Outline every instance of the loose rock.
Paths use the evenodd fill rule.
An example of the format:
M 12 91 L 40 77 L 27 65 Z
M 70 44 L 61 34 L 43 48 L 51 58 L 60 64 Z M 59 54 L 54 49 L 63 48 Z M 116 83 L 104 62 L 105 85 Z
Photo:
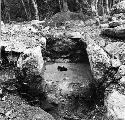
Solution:
M 65 35 L 70 38 L 80 38 L 78 39 L 82 38 L 82 34 L 81 36 L 80 32 L 69 32 L 71 33 L 67 32 L 66 31 Z
M 125 76 L 124 76 L 120 79 L 120 83 L 125 84 Z
M 40 75 L 41 74 L 43 70 L 43 66 L 44 62 L 41 51 L 42 51 L 40 46 L 34 48 L 33 49 L 31 48 L 28 49 L 24 51 L 24 52 L 20 57 L 17 63 L 17 67 L 21 68 L 21 69 L 25 68 L 29 71 L 26 71 L 30 74 Z
M 120 60 L 118 58 L 114 59 L 116 58 L 111 58 L 111 61 L 112 67 L 119 67 L 121 64 Z
M 112 93 L 109 94 L 105 102 L 105 104 L 107 107 L 108 112 L 107 115 L 110 119 L 111 116 L 114 117 L 112 118 L 116 120 L 120 119 L 124 120 L 125 118 L 125 101 L 124 103 L 125 99 L 125 95 L 123 95 L 116 90 L 113 90 Z
M 104 74 L 105 68 L 109 66 L 110 66 L 110 59 L 107 53 L 99 46 L 95 44 L 89 44 L 87 47 L 87 51 L 90 63 L 91 69 L 92 72 L 95 79 L 98 80 L 102 78 Z
M 111 15 L 115 14 L 124 13 L 125 13 L 125 0 L 122 1 L 118 3 L 113 6 L 111 11 L 110 12 Z
M 121 74 L 119 75 L 125 76 L 125 65 L 121 65 L 118 70 L 118 72 Z
M 111 42 L 107 44 L 105 48 L 106 51 L 110 54 L 112 55 L 110 56 L 114 56 L 115 54 L 116 58 L 118 58 L 121 62 L 123 65 L 125 62 L 124 55 L 125 57 L 125 43 L 123 42 Z M 116 55 L 117 55 L 117 56 L 116 57 Z
M 119 38 L 124 39 L 125 37 L 125 29 L 121 26 L 120 25 L 118 29 L 117 27 L 115 28 L 106 28 L 101 31 L 101 33 L 102 35 L 114 38 Z M 121 28 L 120 29 L 120 27 L 121 27 Z
M 125 24 L 125 20 L 117 20 L 109 23 L 109 28 L 112 28 Z

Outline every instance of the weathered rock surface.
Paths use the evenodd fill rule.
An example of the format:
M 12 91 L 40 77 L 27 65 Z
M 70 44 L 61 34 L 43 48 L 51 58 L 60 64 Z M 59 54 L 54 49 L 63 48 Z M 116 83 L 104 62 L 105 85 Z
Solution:
M 107 106 L 107 111 L 108 111 L 107 115 L 109 118 L 113 118 L 115 120 L 121 119 L 124 120 L 125 118 L 125 102 L 124 104 L 125 98 L 125 94 L 124 96 L 123 91 L 121 94 L 120 90 L 118 91 L 117 89 L 113 89 L 112 92 L 109 93 L 105 101 L 105 105 Z M 124 88 L 121 88 L 121 90 L 124 91 Z
M 5 26 L 4 22 L 2 20 L 1 22 L 1 33 L 7 33 L 8 31 L 6 27 Z
M 114 14 L 112 18 L 116 18 L 116 20 L 125 20 L 125 14 L 124 13 L 120 13 L 118 14 Z
M 114 55 L 111 59 L 111 63 L 112 67 L 117 68 L 121 66 L 122 64 L 119 58 L 120 57 L 115 56 L 114 58 Z
M 125 20 L 117 20 L 109 23 L 109 28 L 112 28 L 125 24 Z
M 17 69 L 17 74 L 15 75 L 20 82 L 23 87 L 21 89 L 20 85 L 18 91 L 22 91 L 23 94 L 29 93 L 34 99 L 41 97 L 45 97 L 44 100 L 50 101 L 50 104 L 54 103 L 59 114 L 63 117 L 73 119 L 77 119 L 78 116 L 84 116 L 83 114 L 88 112 L 95 103 L 100 102 L 93 99 L 98 98 L 102 98 L 103 100 L 104 95 L 104 91 L 100 92 L 97 91 L 101 89 L 102 86 L 110 85 L 112 81 L 114 81 L 115 77 L 115 73 L 117 72 L 118 67 L 125 63 L 124 58 L 125 58 L 124 53 L 124 43 L 120 42 L 116 43 L 117 42 L 107 42 L 102 38 L 97 40 L 91 39 L 84 34 L 87 30 L 80 32 L 80 30 L 77 32 L 75 27 L 74 31 L 67 30 L 69 26 L 63 28 L 63 30 L 56 29 L 52 29 L 52 32 L 47 33 L 50 28 L 46 28 L 47 42 L 44 37 L 40 36 L 41 37 L 36 37 L 39 32 L 34 31 L 33 25 L 42 24 L 37 21 L 32 21 L 32 27 L 28 26 L 24 26 L 21 30 L 23 34 L 20 34 L 20 30 L 18 25 L 14 27 L 11 31 L 12 36 L 10 41 L 7 42 L 8 39 L 4 39 L 2 44 L 7 46 L 6 50 L 10 51 L 13 46 L 14 50 L 19 51 L 14 48 L 21 48 L 20 50 L 22 53 L 18 60 L 18 64 L 19 72 Z M 99 89 L 91 89 L 92 85 L 102 81 L 107 83 L 102 84 Z M 116 58 L 111 59 L 110 55 L 112 56 L 117 53 L 121 55 L 118 59 L 114 59 Z M 122 75 L 118 76 L 117 81 L 121 79 L 121 83 L 125 82 Z M 105 75 L 105 70 L 109 68 L 111 66 L 111 70 Z M 45 48 L 47 46 L 44 54 L 42 54 L 43 49 L 42 51 L 41 47 Z M 96 35 L 94 29 L 93 33 L 92 39 Z M 47 63 L 44 63 L 43 56 L 46 58 Z M 18 37 L 13 37 L 19 32 Z M 39 119 L 40 114 L 35 116 Z M 104 76 L 107 76 L 105 80 L 103 80 Z M 40 99 L 44 105 L 43 99 Z M 14 42 L 14 46 L 10 43 Z M 51 108 L 47 108 L 48 112 Z M 15 38 L 18 42 L 15 42 Z M 47 69 L 44 71 L 44 67 Z M 66 70 L 58 69 L 62 68 Z M 6 88 L 9 90 L 12 88 Z M 19 46 L 24 46 L 23 48 Z M 92 79 L 94 75 L 94 80 Z M 44 72 L 44 75 L 41 73 Z M 45 93 L 45 96 L 42 94 Z
M 33 48 L 26 49 L 22 55 L 21 55 L 19 59 L 18 58 L 17 67 L 18 67 L 22 69 L 26 69 L 27 71 L 27 73 L 26 71 L 27 75 L 32 74 L 36 75 L 40 75 L 41 74 L 43 70 L 43 66 L 44 62 L 42 55 L 42 50 L 40 46 L 39 46 L 37 47 L 36 47 L 32 49 Z
M 25 96 L 29 99 L 33 97 L 34 97 L 34 100 L 36 96 L 39 98 L 41 98 L 41 95 L 44 99 L 43 90 L 43 84 L 42 86 L 43 78 L 44 66 L 44 62 L 41 51 L 42 50 L 40 46 L 38 46 L 34 48 L 30 48 L 25 51 L 20 56 L 17 62 L 17 66 L 14 71 L 15 71 L 15 75 L 17 82 L 16 80 L 15 85 L 19 94 L 24 94 L 24 96 Z
M 110 25 L 106 23 L 104 24 L 100 24 L 100 27 L 103 28 L 108 28 L 109 26 Z
M 118 41 L 116 42 L 109 42 L 108 45 L 105 46 L 105 50 L 109 53 L 113 55 L 114 54 L 115 55 L 119 53 L 120 54 L 124 53 L 125 49 L 124 51 L 125 47 L 125 43 L 123 42 Z
M 4 24 L 3 20 L 2 22 L 1 20 L 1 26 L 5 25 Z
M 125 43 L 123 42 L 110 42 L 109 44 L 105 46 L 105 50 L 113 56 L 118 56 L 118 59 L 122 62 L 120 63 L 125 64 L 125 58 L 124 60 L 125 56 Z
M 110 14 L 113 15 L 114 14 L 125 13 L 125 0 L 122 1 L 113 6 L 111 11 Z
M 96 80 L 98 80 L 102 78 L 104 74 L 105 69 L 110 66 L 110 58 L 106 52 L 99 46 L 95 44 L 89 44 L 87 47 L 87 51 L 89 59 L 92 72 L 93 75 Z
M 31 106 L 29 105 L 23 100 L 18 96 L 10 95 L 6 95 L 5 100 L 6 101 L 0 101 L 0 115 L 1 113 L 0 118 L 2 120 L 10 119 L 23 120 L 39 120 L 37 119 L 42 120 L 54 120 L 54 118 L 48 113 L 38 107 Z
M 38 25 L 44 23 L 45 21 L 33 20 L 31 21 L 31 25 Z
M 82 36 L 79 32 L 66 32 L 65 35 L 70 38 L 75 38 L 79 39 L 83 37 Z
M 120 25 L 122 26 L 119 26 L 115 28 L 106 28 L 102 30 L 101 34 L 109 37 L 115 38 L 119 38 L 124 39 L 125 37 L 125 28 L 124 30 L 125 26 L 124 25 Z
M 120 79 L 120 83 L 124 85 L 125 85 L 125 76 L 124 76 Z
M 118 70 L 118 72 L 121 74 L 119 75 L 125 76 L 125 65 L 121 65 Z
M 4 25 L 2 30 L 1 28 L 2 33 L 1 37 L 1 41 L 0 42 L 1 46 L 6 46 L 6 51 L 11 51 L 22 52 L 26 50 L 28 48 L 32 48 L 37 46 L 41 46 L 41 47 L 45 48 L 45 43 L 44 45 L 45 41 L 46 43 L 45 38 L 43 40 L 43 36 L 39 34 L 39 31 L 33 27 L 33 26 L 29 24 L 25 24 L 23 25 L 19 23 L 20 24 Z
M 124 102 L 125 98 L 125 79 L 124 75 L 125 75 L 124 69 L 125 71 L 124 58 L 124 42 L 109 42 L 109 43 L 105 48 L 105 50 L 114 58 L 111 58 L 111 64 L 112 62 L 111 67 L 116 71 L 112 72 L 113 74 L 110 73 L 110 70 L 107 75 L 108 76 L 109 73 L 109 77 L 107 77 L 107 80 L 108 86 L 106 87 L 105 96 L 105 104 L 107 108 L 107 115 L 109 119 L 110 119 L 110 118 L 114 120 L 121 119 L 125 119 L 125 106 Z M 109 80 L 109 84 L 108 82 Z

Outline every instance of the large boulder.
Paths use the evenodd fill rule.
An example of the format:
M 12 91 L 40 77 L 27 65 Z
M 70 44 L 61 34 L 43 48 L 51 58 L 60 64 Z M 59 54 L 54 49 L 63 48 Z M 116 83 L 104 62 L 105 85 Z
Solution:
M 113 21 L 109 23 L 109 28 L 113 28 L 119 26 L 123 24 L 125 24 L 125 20 L 115 20 L 117 21 Z
M 124 39 L 125 37 L 125 28 L 124 30 L 125 26 L 123 23 L 123 25 L 113 28 L 106 28 L 101 31 L 101 33 L 102 35 L 114 38 L 119 38 Z
M 122 1 L 118 3 L 113 6 L 111 11 L 110 14 L 113 15 L 114 14 L 125 13 L 125 0 Z
M 119 53 L 120 54 L 124 53 L 125 52 L 124 48 L 125 50 L 125 43 L 123 42 L 117 41 L 119 42 L 110 42 L 105 46 L 105 50 L 109 53 L 113 55 L 114 54 L 115 55 Z
M 125 14 L 123 13 L 118 13 L 120 14 L 115 14 L 112 16 L 112 20 L 116 19 L 114 20 L 121 20 L 119 19 L 124 20 L 125 20 Z
M 18 87 L 19 91 L 23 91 L 25 93 L 32 94 L 30 95 L 37 96 L 37 94 L 40 98 L 39 94 L 41 94 L 42 97 L 43 90 L 42 87 L 43 89 L 42 83 L 43 79 L 44 67 L 44 62 L 41 51 L 41 47 L 39 45 L 38 47 L 32 48 L 30 48 L 25 51 L 24 52 L 20 57 L 18 60 L 17 65 L 17 69 L 15 70 L 16 72 L 16 79 L 18 79 Z
M 36 46 L 38 47 L 26 49 L 23 53 L 23 55 L 22 53 L 19 59 L 18 58 L 17 67 L 19 67 L 21 69 L 26 69 L 27 73 L 27 75 L 29 74 L 40 75 L 41 75 L 41 74 L 43 71 L 43 67 L 44 61 L 42 55 L 42 50 L 40 46 Z
M 125 88 L 121 88 L 120 86 L 120 90 L 114 89 L 109 93 L 108 94 L 106 97 L 105 102 L 105 104 L 107 108 L 107 115 L 108 117 L 113 119 L 116 120 L 120 119 L 124 120 L 125 118 L 125 105 L 124 100 L 125 102 L 125 97 L 124 92 L 120 92 L 125 90 L 123 89 Z
M 125 64 L 125 43 L 123 42 L 111 42 L 109 43 L 105 46 L 105 50 L 113 56 L 117 56 L 116 57 L 118 56 L 118 59 L 122 62 L 120 63 Z
M 87 47 L 87 51 L 90 63 L 92 73 L 94 77 L 97 81 L 101 79 L 103 76 L 106 68 L 110 66 L 110 58 L 108 54 L 103 50 L 104 49 L 99 46 L 95 44 L 89 44 Z

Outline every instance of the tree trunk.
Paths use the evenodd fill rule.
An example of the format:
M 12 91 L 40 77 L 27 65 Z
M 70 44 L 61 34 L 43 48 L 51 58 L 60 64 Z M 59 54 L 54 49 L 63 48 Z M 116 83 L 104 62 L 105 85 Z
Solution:
M 60 11 L 62 11 L 62 0 L 59 0 L 59 3 Z
M 113 0 L 109 0 L 108 3 L 109 1 L 109 10 L 112 8 L 113 4 Z
M 102 17 L 104 13 L 103 1 L 103 0 L 100 1 L 101 11 L 102 12 L 101 15 Z
M 109 14 L 109 1 L 108 0 L 104 1 L 106 2 L 106 13 Z
M 98 15 L 98 6 L 97 8 L 98 4 L 98 0 L 92 0 L 91 7 L 93 14 L 94 12 L 97 17 Z
M 28 6 L 28 14 L 29 18 L 28 16 L 29 20 L 31 20 L 31 15 L 30 6 L 30 2 L 31 1 L 27 0 Z
M 27 20 L 29 20 L 28 14 L 25 4 L 23 0 L 21 0 L 22 4 L 24 8 L 24 10 L 26 14 Z
M 5 0 L 3 0 L 4 6 L 5 4 L 4 17 L 4 21 L 5 23 L 8 22 L 6 23 L 10 22 L 10 8 L 8 2 Z
M 104 0 L 102 0 L 102 5 L 103 17 L 105 13 L 104 4 Z
M 38 9 L 37 4 L 35 0 L 31 0 L 32 3 L 34 8 L 35 14 L 35 20 L 39 20 Z
M 85 12 L 85 14 L 90 6 L 87 0 L 81 0 L 79 1 L 80 7 L 80 12 Z
M 61 11 L 60 9 L 61 12 L 65 12 L 69 11 L 68 7 L 67 0 L 59 0 L 60 6 Z
M 79 12 L 82 12 L 82 1 L 76 0 L 76 3 L 79 4 L 80 10 L 79 8 Z

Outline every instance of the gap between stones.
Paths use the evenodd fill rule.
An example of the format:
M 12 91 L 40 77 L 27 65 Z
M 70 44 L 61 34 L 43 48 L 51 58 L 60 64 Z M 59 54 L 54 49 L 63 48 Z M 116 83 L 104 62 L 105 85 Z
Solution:
M 104 94 L 106 86 L 112 82 L 115 82 L 115 78 L 112 76 L 117 72 L 118 68 L 111 67 L 106 68 L 101 82 L 97 82 L 92 74 L 92 65 L 90 69 L 90 61 L 92 60 L 87 57 L 89 52 L 85 49 L 87 48 L 87 44 L 80 39 L 76 38 L 68 39 L 67 38 L 61 39 L 57 39 L 47 38 L 46 49 L 42 50 L 42 55 L 39 54 L 41 49 L 36 49 L 36 54 L 35 51 L 32 55 L 32 50 L 24 53 L 20 53 L 11 51 L 13 57 L 11 62 L 9 63 L 7 56 L 9 56 L 10 52 L 6 52 L 3 47 L 1 52 L 3 63 L 3 67 L 11 63 L 12 67 L 14 64 L 16 69 L 14 70 L 15 74 L 15 78 L 4 82 L 2 87 L 9 92 L 13 92 L 19 95 L 27 101 L 28 101 L 30 105 L 39 106 L 46 111 L 53 115 L 55 111 L 60 117 L 66 118 L 70 118 L 75 119 L 75 117 L 80 118 L 85 115 L 91 110 L 95 109 L 96 105 L 100 106 L 104 104 Z M 20 59 L 20 66 L 16 67 L 16 60 L 19 61 Z M 37 66 L 42 65 L 42 69 Z M 39 63 L 38 59 L 42 59 Z M 9 88 L 9 84 L 10 85 L 12 89 Z M 16 58 L 15 62 L 13 58 Z M 38 69 L 42 70 L 42 75 L 40 70 Z

